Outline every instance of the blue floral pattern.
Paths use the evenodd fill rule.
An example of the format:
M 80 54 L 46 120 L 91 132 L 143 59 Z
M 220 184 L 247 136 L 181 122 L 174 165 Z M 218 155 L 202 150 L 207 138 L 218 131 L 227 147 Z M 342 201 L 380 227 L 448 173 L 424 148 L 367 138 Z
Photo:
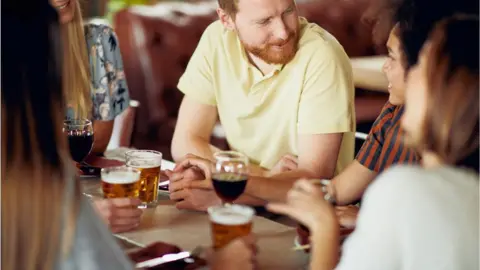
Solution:
M 98 120 L 107 121 L 112 120 L 129 106 L 129 96 L 128 89 L 123 68 L 123 63 L 117 37 L 110 26 L 99 24 L 87 24 L 85 27 L 85 37 L 87 45 L 92 89 L 91 90 L 92 103 L 93 107 L 92 116 L 93 120 Z

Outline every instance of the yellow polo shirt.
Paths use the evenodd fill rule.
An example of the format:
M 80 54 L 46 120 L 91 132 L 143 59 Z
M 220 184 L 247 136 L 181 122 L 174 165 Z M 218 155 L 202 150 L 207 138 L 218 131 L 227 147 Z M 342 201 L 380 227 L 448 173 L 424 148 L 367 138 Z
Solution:
M 344 133 L 336 169 L 336 173 L 340 172 L 353 160 L 354 148 L 355 115 L 354 106 L 354 88 L 350 61 L 343 48 L 333 36 L 317 25 L 300 18 L 300 39 L 297 54 L 287 65 L 279 65 L 269 74 L 264 75 L 250 63 L 236 33 L 228 30 L 218 21 L 214 22 L 205 30 L 197 47 L 188 64 L 186 71 L 179 80 L 178 87 L 184 94 L 202 103 L 216 106 L 228 142 L 232 148 L 247 155 L 252 162 L 268 169 L 272 168 L 282 156 L 288 153 L 298 155 L 297 140 L 299 134 L 311 134 Z

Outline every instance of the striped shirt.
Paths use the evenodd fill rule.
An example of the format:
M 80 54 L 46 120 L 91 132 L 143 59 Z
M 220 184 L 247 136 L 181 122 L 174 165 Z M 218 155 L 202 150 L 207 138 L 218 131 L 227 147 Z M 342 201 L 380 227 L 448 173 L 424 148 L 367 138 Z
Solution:
M 414 151 L 404 146 L 403 139 L 403 132 L 400 126 L 400 120 L 404 110 L 404 106 L 398 106 L 387 102 L 383 108 L 379 116 L 376 120 L 365 141 L 355 159 L 364 166 L 373 171 L 380 173 L 392 165 L 397 164 L 411 164 L 419 162 L 419 158 Z

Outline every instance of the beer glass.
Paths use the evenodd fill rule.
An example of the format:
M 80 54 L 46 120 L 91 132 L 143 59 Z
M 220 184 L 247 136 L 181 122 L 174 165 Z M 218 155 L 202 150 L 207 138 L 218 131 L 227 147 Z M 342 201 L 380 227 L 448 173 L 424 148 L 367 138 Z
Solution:
M 87 156 L 90 152 L 92 148 L 94 140 L 94 135 L 92 123 L 89 119 L 71 119 L 69 120 L 65 120 L 64 123 L 63 132 L 67 135 L 68 139 L 70 153 L 73 160 L 78 163 L 82 163 Z
M 115 167 L 103 168 L 101 171 L 101 184 L 103 193 L 105 198 L 114 198 L 135 197 L 139 197 L 140 187 L 140 171 L 136 169 L 123 166 Z
M 214 154 L 215 164 L 212 174 L 212 181 L 215 192 L 222 200 L 224 204 L 232 204 L 244 191 L 247 183 L 248 175 L 248 158 L 244 155 L 238 152 L 232 151 L 221 151 Z
M 158 188 L 162 158 L 162 153 L 156 151 L 150 150 L 133 150 L 126 152 L 126 166 L 137 169 L 141 172 L 140 177 L 140 187 L 139 198 L 143 203 L 145 207 L 157 204 Z
M 229 206 L 222 205 L 218 206 L 213 206 L 208 208 L 208 212 L 211 225 L 211 230 L 214 249 L 218 249 L 224 247 L 233 240 L 237 238 L 249 235 L 252 229 L 252 223 L 255 213 L 254 209 L 248 206 L 240 205 L 231 205 Z

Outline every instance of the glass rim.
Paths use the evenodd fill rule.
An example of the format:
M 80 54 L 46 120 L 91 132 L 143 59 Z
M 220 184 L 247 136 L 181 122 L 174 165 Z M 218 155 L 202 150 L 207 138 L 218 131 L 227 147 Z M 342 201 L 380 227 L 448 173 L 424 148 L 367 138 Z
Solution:
M 254 208 L 246 205 L 236 204 L 227 205 L 221 204 L 223 205 L 217 205 L 208 207 L 207 210 L 209 216 L 213 215 L 216 211 L 224 209 L 228 209 L 232 210 L 237 213 L 244 214 L 249 217 L 250 220 L 252 220 L 256 213 Z
M 331 180 L 329 179 L 310 179 L 309 181 L 315 185 L 327 186 L 331 184 Z
M 214 153 L 213 156 L 215 160 L 220 161 L 231 161 L 244 162 L 248 165 L 249 161 L 248 157 L 244 154 L 240 152 L 236 151 L 229 150 L 227 151 L 219 151 Z
M 141 175 L 141 171 L 135 168 L 126 166 L 127 165 L 121 165 L 123 166 L 118 166 L 106 167 L 101 169 L 101 174 L 108 174 L 109 172 L 120 171 L 124 171 L 133 172 L 139 175 Z
M 145 159 L 147 160 L 161 158 L 159 159 L 163 159 L 163 153 L 155 150 L 140 150 L 136 149 L 134 150 L 130 150 L 125 152 L 125 158 L 128 159 L 132 158 L 139 159 Z M 141 153 L 147 153 L 154 154 L 151 156 L 146 156 L 148 157 L 135 155 L 136 153 L 140 154 Z
M 84 126 L 91 125 L 92 123 L 92 121 L 88 119 L 66 119 L 68 120 L 64 120 L 63 123 L 64 125 L 73 126 Z

